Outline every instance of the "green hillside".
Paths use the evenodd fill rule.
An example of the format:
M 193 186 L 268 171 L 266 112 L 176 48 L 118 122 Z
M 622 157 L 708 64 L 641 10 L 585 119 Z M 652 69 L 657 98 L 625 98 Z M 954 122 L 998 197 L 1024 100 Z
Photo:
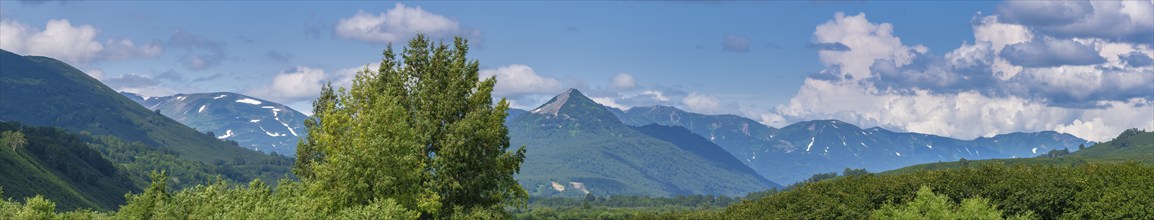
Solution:
M 1144 131 L 1136 129 L 1131 129 L 1124 132 L 1114 139 L 1110 141 L 1093 145 L 1069 154 L 1052 157 L 1001 159 L 944 162 L 921 164 L 884 172 L 882 174 L 897 174 L 910 173 L 922 170 L 935 170 L 978 166 L 986 164 L 1000 164 L 1015 165 L 1019 164 L 1032 165 L 1036 164 L 1049 165 L 1066 165 L 1105 162 L 1122 162 L 1133 161 L 1148 164 L 1154 164 L 1154 131 Z
M 140 191 L 138 187 L 111 162 L 102 157 L 100 153 L 90 148 L 85 141 L 69 132 L 51 127 L 26 127 L 16 123 L 0 122 L 0 132 L 13 132 L 18 131 L 25 135 L 26 146 L 12 148 L 8 139 L 0 140 L 0 183 L 4 190 L 1 198 L 11 198 L 22 199 L 39 194 L 50 200 L 56 201 L 61 210 L 70 210 L 80 208 L 89 208 L 103 210 L 113 210 L 119 205 L 125 202 L 124 194 L 133 191 Z
M 121 95 L 79 70 L 52 58 L 30 56 L 26 57 L 6 51 L 0 51 L 0 94 L 5 95 L 0 101 L 0 120 L 17 121 L 29 125 L 58 127 L 73 131 L 82 131 L 97 135 L 109 135 L 117 137 L 127 143 L 141 143 L 145 146 L 171 152 L 180 158 L 207 164 L 219 165 L 230 164 L 235 173 L 225 176 L 244 183 L 253 178 L 278 179 L 290 174 L 288 165 L 280 162 L 290 159 L 267 155 L 233 145 L 201 133 L 176 121 L 145 108 Z

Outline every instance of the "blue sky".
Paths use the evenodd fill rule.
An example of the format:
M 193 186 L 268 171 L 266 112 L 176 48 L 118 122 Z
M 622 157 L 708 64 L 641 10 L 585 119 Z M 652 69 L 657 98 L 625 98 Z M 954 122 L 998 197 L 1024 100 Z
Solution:
M 1057 130 L 1100 141 L 1131 127 L 1154 129 L 1154 77 L 1150 62 L 1154 19 L 1150 1 L 1106 2 L 1005 2 L 981 1 L 919 2 L 895 1 L 697 2 L 353 2 L 228 2 L 206 1 L 166 2 L 116 2 L 94 1 L 37 2 L 0 1 L 3 49 L 22 54 L 52 56 L 70 63 L 118 90 L 156 96 L 184 93 L 230 91 L 277 101 L 306 112 L 322 81 L 344 86 L 356 68 L 378 61 L 386 42 L 403 42 L 419 31 L 444 40 L 459 34 L 472 40 L 471 57 L 481 62 L 483 75 L 499 78 L 497 93 L 512 100 L 514 107 L 531 109 L 568 87 L 579 88 L 602 104 L 621 108 L 661 104 L 709 114 L 738 114 L 775 126 L 811 119 L 837 119 L 861 125 L 966 138 L 1020 131 Z

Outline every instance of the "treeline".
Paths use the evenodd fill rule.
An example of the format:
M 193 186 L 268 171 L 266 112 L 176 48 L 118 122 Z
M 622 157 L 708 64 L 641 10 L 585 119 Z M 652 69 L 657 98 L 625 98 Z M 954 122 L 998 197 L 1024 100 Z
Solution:
M 1001 217 L 1013 218 L 1064 219 L 1145 219 L 1154 218 L 1154 177 L 1154 165 L 1134 163 L 1092 163 L 1078 166 L 1021 165 L 1011 166 L 996 164 L 987 164 L 979 167 L 926 171 L 897 175 L 866 174 L 804 184 L 789 190 L 776 193 L 757 200 L 745 201 L 726 208 L 723 212 L 709 213 L 698 212 L 693 214 L 729 219 L 832 219 L 837 218 L 860 219 L 870 218 L 874 213 L 887 207 L 906 205 L 916 200 L 917 192 L 925 186 L 936 194 L 948 198 L 948 204 L 964 204 L 967 199 L 987 201 L 988 205 L 1001 213 Z M 678 217 L 675 212 L 671 217 Z

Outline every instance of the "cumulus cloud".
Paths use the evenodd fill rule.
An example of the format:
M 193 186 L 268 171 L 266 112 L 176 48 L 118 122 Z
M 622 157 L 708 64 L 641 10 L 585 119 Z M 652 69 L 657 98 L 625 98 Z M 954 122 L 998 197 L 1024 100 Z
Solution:
M 1147 55 L 1136 51 L 1123 55 L 1119 55 L 1119 59 L 1125 62 L 1126 65 L 1133 67 L 1145 67 L 1154 64 L 1154 59 Z
M 1099 64 L 1105 62 L 1104 58 L 1098 55 L 1095 49 L 1087 45 L 1071 40 L 1063 40 L 1048 38 L 1010 45 L 1001 51 L 1000 56 L 1008 61 L 1012 64 L 1025 67 L 1051 67 L 1067 65 L 1086 65 Z
M 1053 130 L 1070 133 L 1093 141 L 1105 141 L 1128 128 L 1154 129 L 1154 69 L 1147 62 L 1154 52 L 1148 44 L 1119 41 L 1115 38 L 1067 38 L 1037 29 L 1034 25 L 1044 25 L 1025 17 L 1003 18 L 998 15 L 974 17 L 974 43 L 965 43 L 941 56 L 927 53 L 928 48 L 904 45 L 892 32 L 892 26 L 886 23 L 876 24 L 866 20 L 864 14 L 846 17 L 838 13 L 833 20 L 818 26 L 814 34 L 814 44 L 839 42 L 853 49 L 848 51 L 818 50 L 819 55 L 826 68 L 806 79 L 795 97 L 770 112 L 745 114 L 759 116 L 762 122 L 770 125 L 813 119 L 839 119 L 866 127 L 877 126 L 904 131 L 927 133 L 966 139 L 1011 132 Z M 1080 9 L 1059 7 L 1044 9 L 1076 11 Z
M 430 12 L 418 7 L 408 7 L 403 4 L 397 3 L 393 8 L 375 15 L 364 11 L 359 11 L 351 17 L 341 19 L 335 28 L 335 34 L 341 38 L 357 40 L 373 43 L 381 43 L 400 42 L 419 34 L 424 34 L 435 37 L 450 37 L 454 35 L 460 35 L 473 38 L 480 36 L 480 32 L 475 30 L 469 30 L 462 28 L 458 22 L 448 17 Z
M 1000 4 L 995 13 L 1007 22 L 1029 26 L 1045 34 L 1061 37 L 1094 38 L 1125 41 L 1133 43 L 1150 44 L 1154 41 L 1154 12 L 1154 2 L 1148 1 L 1007 1 Z
M 610 88 L 620 90 L 627 90 L 632 89 L 637 87 L 637 84 L 633 76 L 627 73 L 619 73 L 612 78 L 609 85 Z
M 270 99 L 275 101 L 289 103 L 312 99 L 319 95 L 320 91 L 326 80 L 328 78 L 324 70 L 305 66 L 298 66 L 291 69 L 279 72 L 268 86 L 248 91 L 253 95 Z
M 99 54 L 105 47 L 94 39 L 98 32 L 95 27 L 88 25 L 73 26 L 67 19 L 54 19 L 48 21 L 43 31 L 13 20 L 6 20 L 0 21 L 0 48 L 21 54 L 52 57 L 73 64 L 84 65 L 98 58 Z
M 841 72 L 848 74 L 857 79 L 863 79 L 871 76 L 869 67 L 878 59 L 885 59 L 893 61 L 898 67 L 907 64 L 913 59 L 916 51 L 925 52 L 924 46 L 909 47 L 902 44 L 901 39 L 893 35 L 893 26 L 888 23 L 875 24 L 868 21 L 863 13 L 853 16 L 847 16 L 839 11 L 832 20 L 817 26 L 812 39 L 815 44 L 839 43 L 853 50 L 818 50 L 820 61 L 828 66 L 839 66 Z
M 113 60 L 120 60 L 159 57 L 165 49 L 158 43 L 140 44 L 128 39 L 107 40 L 104 44 L 97 42 L 96 37 L 101 31 L 90 25 L 82 25 L 74 26 L 68 19 L 54 19 L 47 22 L 45 28 L 41 30 L 14 20 L 0 20 L 0 48 L 19 54 L 52 57 L 78 67 L 85 67 L 94 62 Z M 98 79 L 104 74 L 97 74 L 89 73 Z
M 563 89 L 560 81 L 553 78 L 545 77 L 538 75 L 531 67 L 521 64 L 515 64 L 491 69 L 484 69 L 479 71 L 479 75 L 482 79 L 492 77 L 496 77 L 497 83 L 494 89 L 494 96 L 519 96 L 521 95 L 558 93 Z
M 963 92 L 952 94 L 936 94 L 923 90 L 916 90 L 913 95 L 895 94 L 850 82 L 835 82 L 807 79 L 795 97 L 778 109 L 784 116 L 796 119 L 814 119 L 829 118 L 842 120 L 866 127 L 878 126 L 905 131 L 934 134 L 967 139 L 1019 131 L 1057 130 L 1095 141 L 1107 140 L 1123 130 L 1134 127 L 1154 129 L 1154 108 L 1149 100 L 1111 101 L 1104 102 L 1105 108 L 1083 109 L 1057 107 L 1016 97 L 988 97 L 976 92 Z
M 747 37 L 741 36 L 731 35 L 727 35 L 723 37 L 722 46 L 722 50 L 730 52 L 737 52 L 739 53 L 748 52 L 750 48 L 750 41 Z

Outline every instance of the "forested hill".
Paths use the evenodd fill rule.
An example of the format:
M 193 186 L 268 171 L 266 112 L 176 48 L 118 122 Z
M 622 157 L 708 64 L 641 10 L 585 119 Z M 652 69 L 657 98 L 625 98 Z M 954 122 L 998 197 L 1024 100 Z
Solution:
M 199 132 L 176 121 L 143 107 L 123 96 L 81 71 L 58 60 L 46 57 L 22 56 L 6 51 L 0 51 L 0 94 L 4 95 L 0 102 L 0 120 L 17 121 L 28 125 L 58 127 L 77 132 L 85 132 L 95 135 L 110 135 L 129 143 L 139 142 L 146 146 L 170 152 L 178 158 L 213 165 L 231 164 L 235 172 L 224 176 L 240 182 L 247 182 L 253 178 L 264 177 L 269 181 L 289 175 L 289 164 L 267 163 L 271 161 L 283 161 L 287 158 L 272 156 L 233 145 Z

